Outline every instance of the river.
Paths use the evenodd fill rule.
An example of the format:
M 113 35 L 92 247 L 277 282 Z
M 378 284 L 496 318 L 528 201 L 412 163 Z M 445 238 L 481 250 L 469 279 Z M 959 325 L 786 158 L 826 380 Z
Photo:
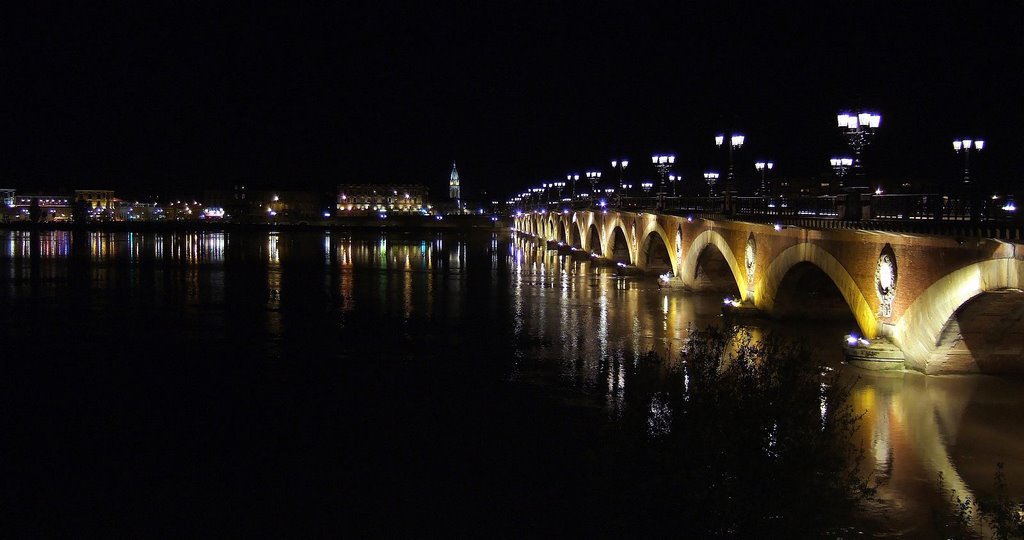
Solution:
M 345 231 L 260 233 L 125 233 L 0 231 L 0 315 L 5 351 L 2 364 L 6 479 L 5 504 L 26 532 L 62 534 L 93 530 L 116 533 L 226 534 L 245 524 L 283 533 L 481 531 L 491 528 L 518 534 L 572 534 L 574 489 L 589 475 L 578 464 L 592 428 L 622 415 L 630 365 L 647 350 L 676 358 L 690 329 L 721 324 L 721 295 L 661 289 L 652 278 L 622 277 L 505 233 L 349 233 Z M 771 330 L 809 344 L 819 361 L 854 383 L 850 402 L 863 416 L 855 439 L 866 450 L 861 473 L 879 488 L 857 527 L 879 536 L 928 535 L 932 511 L 949 504 L 936 490 L 937 477 L 963 497 L 990 497 L 997 462 L 1004 462 L 1010 496 L 1024 496 L 1024 379 L 986 376 L 925 376 L 912 372 L 876 373 L 842 365 L 839 344 L 852 318 L 745 322 L 756 336 Z

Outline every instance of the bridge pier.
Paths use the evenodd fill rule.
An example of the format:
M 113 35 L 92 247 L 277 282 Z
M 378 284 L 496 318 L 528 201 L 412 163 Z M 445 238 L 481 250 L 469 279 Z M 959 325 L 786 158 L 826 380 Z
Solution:
M 846 363 L 865 369 L 878 371 L 889 370 L 903 370 L 905 366 L 903 351 L 888 339 L 883 337 L 870 340 L 853 335 L 848 335 L 843 346 Z
M 768 314 L 763 310 L 755 306 L 751 300 L 743 301 L 730 297 L 726 297 L 723 301 L 722 311 L 722 315 L 730 320 L 743 320 L 767 318 Z

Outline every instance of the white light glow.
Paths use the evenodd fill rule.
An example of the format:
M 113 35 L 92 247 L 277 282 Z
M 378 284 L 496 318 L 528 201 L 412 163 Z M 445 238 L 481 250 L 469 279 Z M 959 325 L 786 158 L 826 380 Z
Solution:
M 741 147 L 744 143 L 745 138 L 744 135 L 734 135 L 731 139 L 731 144 L 735 147 Z
M 724 142 L 724 135 L 717 135 L 719 136 L 715 136 L 715 142 L 717 146 L 721 146 Z
M 953 143 L 953 147 L 955 151 L 960 151 L 962 148 L 962 144 L 960 140 L 954 140 Z
M 979 150 L 983 149 L 984 145 L 984 141 L 982 140 L 976 140 L 975 142 L 974 140 L 975 148 L 975 149 Z

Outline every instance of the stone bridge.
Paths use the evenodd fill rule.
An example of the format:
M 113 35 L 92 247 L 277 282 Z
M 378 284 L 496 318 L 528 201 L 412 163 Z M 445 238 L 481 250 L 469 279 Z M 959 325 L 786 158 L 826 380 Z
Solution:
M 613 210 L 520 213 L 515 219 L 516 232 L 573 247 L 588 256 L 653 273 L 669 273 L 672 283 L 697 291 L 715 279 L 724 280 L 742 304 L 776 318 L 797 314 L 809 317 L 837 307 L 854 318 L 864 339 L 890 343 L 901 351 L 906 367 L 930 374 L 976 372 L 1024 372 L 1024 242 L 1007 240 L 837 229 L 816 229 Z M 820 284 L 838 291 L 832 304 L 805 293 Z

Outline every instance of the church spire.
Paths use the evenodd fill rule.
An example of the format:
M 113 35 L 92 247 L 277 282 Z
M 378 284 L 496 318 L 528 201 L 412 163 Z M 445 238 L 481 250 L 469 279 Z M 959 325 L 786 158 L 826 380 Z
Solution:
M 450 199 L 454 200 L 457 209 L 461 212 L 461 191 L 459 175 L 454 160 L 450 175 L 449 186 L 449 191 Z

